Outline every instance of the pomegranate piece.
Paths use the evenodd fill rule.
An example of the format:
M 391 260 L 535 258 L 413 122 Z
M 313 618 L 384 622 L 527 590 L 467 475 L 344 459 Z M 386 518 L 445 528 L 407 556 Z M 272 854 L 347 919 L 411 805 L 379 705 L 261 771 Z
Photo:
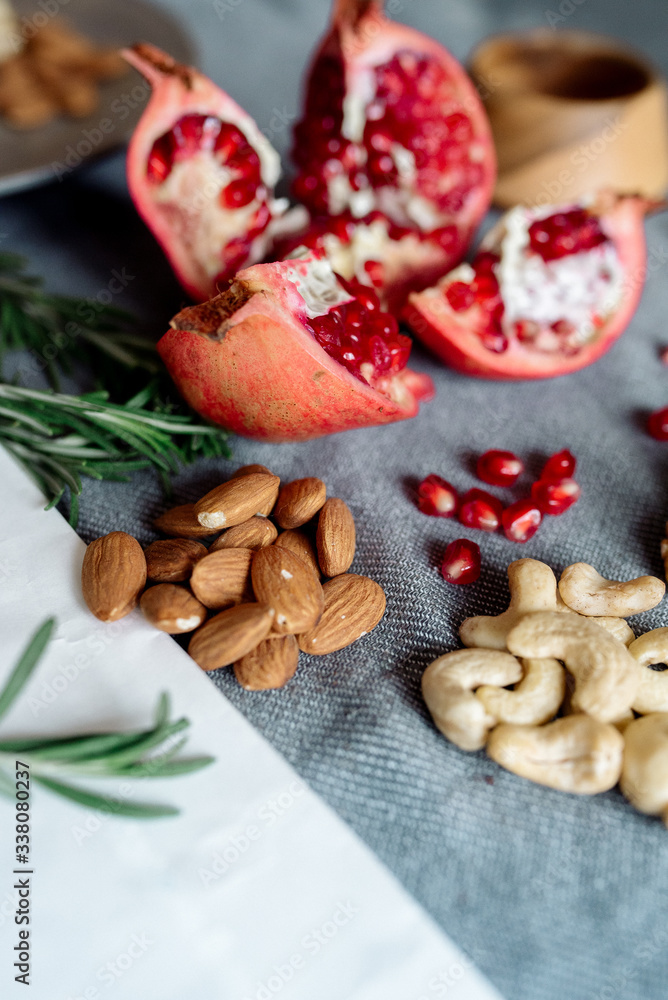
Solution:
M 549 457 L 542 470 L 540 477 L 541 480 L 571 478 L 575 472 L 577 461 L 574 455 L 568 449 L 564 449 Z
M 458 517 L 461 523 L 472 528 L 492 532 L 496 531 L 501 523 L 503 508 L 501 501 L 485 491 L 473 488 L 462 496 L 458 513 Z
M 158 343 L 158 350 L 181 394 L 199 414 L 239 434 L 269 441 L 302 440 L 356 427 L 389 423 L 416 415 L 419 402 L 433 397 L 432 380 L 406 368 L 411 340 L 399 333 L 395 319 L 379 310 L 365 287 L 359 298 L 338 280 L 327 260 L 313 253 L 289 261 L 257 265 L 238 272 L 229 289 L 206 303 L 184 309 L 171 321 L 171 328 Z
M 501 520 L 504 533 L 509 540 L 520 543 L 525 543 L 535 534 L 542 521 L 542 512 L 533 499 L 523 499 L 511 505 L 503 511 Z
M 163 248 L 179 281 L 192 298 L 204 301 L 216 293 L 217 283 L 232 277 L 237 269 L 263 259 L 272 243 L 272 226 L 287 210 L 287 201 L 274 199 L 273 189 L 280 176 L 280 158 L 251 118 L 232 99 L 198 71 L 175 62 L 171 57 L 151 45 L 141 44 L 123 51 L 124 58 L 145 77 L 152 87 L 151 97 L 130 141 L 127 159 L 128 184 L 135 206 Z
M 418 485 L 418 509 L 423 513 L 431 516 L 446 517 L 452 517 L 457 511 L 457 494 L 452 485 L 436 474 L 430 474 Z
M 641 295 L 646 256 L 643 221 L 646 212 L 656 206 L 642 198 L 601 193 L 592 204 L 535 208 L 517 207 L 506 214 L 483 241 L 481 250 L 471 264 L 462 264 L 433 287 L 410 295 L 404 315 L 417 336 L 449 365 L 465 373 L 488 378 L 522 379 L 551 377 L 585 368 L 606 352 L 629 324 Z
M 479 578 L 481 566 L 481 556 L 479 546 L 475 543 L 462 537 L 450 543 L 445 550 L 441 566 L 441 574 L 446 581 L 453 584 L 466 584 L 474 582 Z
M 668 440 L 668 407 L 664 407 L 652 413 L 648 419 L 647 424 L 648 433 L 657 440 L 662 441 Z
M 476 472 L 479 479 L 491 485 L 500 486 L 512 486 L 524 470 L 524 463 L 515 455 L 509 451 L 493 449 L 482 454 L 477 461 Z
M 496 167 L 490 130 L 483 106 L 463 67 L 440 44 L 417 31 L 389 20 L 383 13 L 383 0 L 335 0 L 331 27 L 316 54 L 307 78 L 304 116 L 295 129 L 293 156 L 298 170 L 293 192 L 315 217 L 350 214 L 359 220 L 375 210 L 413 235 L 414 255 L 427 256 L 442 275 L 463 257 L 475 229 L 490 204 Z M 415 260 L 413 268 L 417 275 L 420 264 Z
M 554 515 L 561 515 L 578 500 L 581 494 L 581 487 L 571 478 L 566 477 L 561 479 L 539 480 L 532 485 L 531 494 L 532 498 L 538 506 L 543 514 Z

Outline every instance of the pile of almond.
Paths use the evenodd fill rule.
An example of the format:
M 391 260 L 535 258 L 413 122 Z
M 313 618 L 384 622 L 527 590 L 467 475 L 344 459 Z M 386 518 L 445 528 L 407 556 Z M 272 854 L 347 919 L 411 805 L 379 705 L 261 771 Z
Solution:
M 312 476 L 280 486 L 280 479 L 262 465 L 244 467 L 197 502 L 173 508 L 157 519 L 154 525 L 169 538 L 151 543 L 144 552 L 136 539 L 123 532 L 113 532 L 92 542 L 86 550 L 82 570 L 83 597 L 93 614 L 102 621 L 114 621 L 129 613 L 138 603 L 151 625 L 170 634 L 193 632 L 187 651 L 204 671 L 232 665 L 239 683 L 249 691 L 282 687 L 296 673 L 300 651 L 322 655 L 342 649 L 372 630 L 383 617 L 386 601 L 382 588 L 368 577 L 347 573 L 355 554 L 355 523 L 344 500 L 327 497 L 325 482 Z M 201 540 L 216 536 L 208 550 Z

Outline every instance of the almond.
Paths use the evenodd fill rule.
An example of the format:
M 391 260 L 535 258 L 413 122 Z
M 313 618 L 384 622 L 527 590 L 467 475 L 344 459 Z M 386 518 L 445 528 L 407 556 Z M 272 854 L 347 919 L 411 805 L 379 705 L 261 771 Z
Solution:
M 255 550 L 271 545 L 276 540 L 278 532 L 275 526 L 267 517 L 257 515 L 240 524 L 228 529 L 216 539 L 209 551 L 212 552 L 228 548 L 245 548 Z
M 290 529 L 280 533 L 275 543 L 275 546 L 285 548 L 292 552 L 300 558 L 308 565 L 312 568 L 319 580 L 321 573 L 314 546 L 309 537 L 306 533 L 298 529 Z
M 203 527 L 197 519 L 194 510 L 194 504 L 185 504 L 173 508 L 167 511 L 154 521 L 154 526 L 160 531 L 168 536 L 186 538 L 205 538 L 217 533 L 215 529 Z
M 326 485 L 321 479 L 313 477 L 296 480 L 288 483 L 280 490 L 273 514 L 279 526 L 285 529 L 293 529 L 301 526 L 311 519 L 322 507 L 326 500 Z
M 208 610 L 185 588 L 169 583 L 161 583 L 145 591 L 140 600 L 140 607 L 148 621 L 156 628 L 170 634 L 178 634 L 190 632 L 199 627 L 206 619 Z
M 318 579 L 309 566 L 287 549 L 274 546 L 257 551 L 254 555 L 251 572 L 253 589 L 258 600 L 266 603 L 274 608 L 275 616 L 273 625 L 274 631 L 285 634 L 292 634 L 306 631 L 314 627 L 321 617 L 324 605 L 323 589 Z
M 329 498 L 321 509 L 317 527 L 316 542 L 320 566 L 325 576 L 332 577 L 345 573 L 349 568 L 353 560 L 355 552 L 356 534 L 353 516 L 345 502 L 338 498 Z
M 297 670 L 299 657 L 299 648 L 294 635 L 285 635 L 278 638 L 269 637 L 261 642 L 257 647 L 234 664 L 234 673 L 241 686 L 247 690 L 259 690 L 276 689 L 282 687 L 290 680 Z
M 233 479 L 239 478 L 254 473 L 262 473 L 268 475 L 273 475 L 269 469 L 263 465 L 259 464 L 250 464 L 239 468 L 230 478 Z
M 175 583 L 184 581 L 188 579 L 196 562 L 207 555 L 207 549 L 202 543 L 192 539 L 175 538 L 156 541 L 152 543 L 144 550 L 147 566 L 147 574 L 149 579 L 161 583 Z
M 250 586 L 250 572 L 253 553 L 248 549 L 226 549 L 208 554 L 195 565 L 190 582 L 193 593 L 208 609 L 223 609 L 251 600 L 253 596 Z
M 229 665 L 242 658 L 266 638 L 272 627 L 273 610 L 264 604 L 249 603 L 236 606 L 223 611 L 212 618 L 195 632 L 188 646 L 188 652 L 203 670 L 212 670 Z
M 368 577 L 352 574 L 344 574 L 327 581 L 323 586 L 325 601 L 324 611 L 319 623 L 309 631 L 297 636 L 300 649 L 310 654 L 322 655 L 342 649 L 372 630 L 382 619 L 386 605 L 385 594 L 381 587 Z
M 86 549 L 82 566 L 82 589 L 84 600 L 93 614 L 102 621 L 109 622 L 115 621 L 127 615 L 136 605 L 146 582 L 146 561 L 139 542 L 133 537 L 123 531 L 116 531 L 92 541 Z
M 258 513 L 267 513 L 267 508 L 272 509 L 278 495 L 280 481 L 278 477 L 264 473 L 251 473 L 232 479 L 213 489 L 194 505 L 195 515 L 201 525 L 214 531 L 239 524 Z

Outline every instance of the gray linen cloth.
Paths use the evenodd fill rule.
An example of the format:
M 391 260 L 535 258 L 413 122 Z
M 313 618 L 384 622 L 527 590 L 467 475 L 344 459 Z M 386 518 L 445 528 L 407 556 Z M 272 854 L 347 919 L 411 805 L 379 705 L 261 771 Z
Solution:
M 586 371 L 550 382 L 486 383 L 453 373 L 416 346 L 411 364 L 433 376 L 438 395 L 414 420 L 385 428 L 355 431 L 308 443 L 271 446 L 233 438 L 234 461 L 202 463 L 176 478 L 176 502 L 192 501 L 242 464 L 259 461 L 285 480 L 315 474 L 352 507 L 358 526 L 358 550 L 352 570 L 374 577 L 388 592 L 387 614 L 381 626 L 358 644 L 325 658 L 304 657 L 296 678 L 280 692 L 245 693 L 226 669 L 210 678 L 374 850 L 423 906 L 511 1000 L 662 1000 L 668 993 L 668 836 L 660 821 L 636 814 L 616 790 L 590 799 L 553 792 L 504 772 L 480 753 L 466 755 L 435 731 L 420 696 L 420 674 L 435 656 L 458 645 L 457 627 L 469 614 L 501 612 L 507 604 L 506 565 L 523 555 L 545 560 L 557 571 L 575 560 L 591 561 L 606 577 L 629 578 L 644 573 L 662 574 L 659 545 L 668 508 L 665 492 L 668 445 L 653 441 L 642 429 L 646 412 L 668 403 L 668 381 L 658 353 L 668 342 L 668 217 L 656 216 L 646 224 L 651 263 L 642 303 L 627 333 L 606 357 Z M 26 252 L 53 289 L 89 295 L 106 286 L 111 270 L 125 267 L 132 278 L 118 302 L 140 313 L 158 336 L 184 299 L 163 258 L 128 202 L 121 153 L 50 186 L 2 202 L 3 248 Z M 328 15 L 325 0 L 225 0 L 194 4 L 163 0 L 187 25 L 201 51 L 200 65 L 250 111 L 284 154 L 297 108 L 300 70 Z M 525 547 L 419 514 L 411 497 L 416 481 L 434 471 L 464 490 L 475 485 L 473 457 L 490 447 L 511 448 L 527 460 L 527 476 L 505 496 L 520 497 L 547 455 L 567 445 L 577 456 L 582 499 L 567 515 L 548 519 Z M 548 13 L 564 18 L 559 27 L 601 30 L 633 41 L 667 71 L 668 8 L 663 0 L 524 2 L 400 0 L 392 5 L 397 18 L 430 32 L 463 59 L 478 40 L 494 31 L 548 25 Z M 88 540 L 116 528 L 126 530 L 145 543 L 153 539 L 152 519 L 165 505 L 153 475 L 140 474 L 128 485 L 85 483 L 79 532 Z M 481 543 L 484 571 L 475 586 L 446 586 L 436 568 L 446 543 L 463 534 Z M 665 606 L 633 622 L 638 630 L 668 624 Z M 425 985 L 425 996 L 447 995 Z

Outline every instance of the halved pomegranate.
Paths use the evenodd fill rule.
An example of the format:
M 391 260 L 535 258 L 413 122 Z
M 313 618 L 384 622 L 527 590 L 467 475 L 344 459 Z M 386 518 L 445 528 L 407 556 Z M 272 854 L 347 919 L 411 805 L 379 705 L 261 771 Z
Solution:
M 413 29 L 389 20 L 383 13 L 383 0 L 335 0 L 332 24 L 315 57 L 308 77 L 304 116 L 295 129 L 294 157 L 298 170 L 293 192 L 315 218 L 350 215 L 361 220 L 378 210 L 390 223 L 413 234 L 412 251 L 405 253 L 401 283 L 421 288 L 421 271 L 444 273 L 463 257 L 476 227 L 490 204 L 496 169 L 491 134 L 482 103 L 461 64 L 438 43 Z M 390 289 L 395 279 L 389 273 L 384 280 Z
M 183 287 L 193 299 L 204 300 L 217 293 L 217 282 L 233 276 L 237 270 L 264 257 L 272 241 L 273 221 L 281 217 L 288 207 L 287 199 L 275 200 L 272 191 L 280 175 L 280 158 L 251 118 L 232 99 L 198 71 L 179 64 L 156 47 L 144 43 L 122 52 L 126 60 L 147 78 L 153 93 L 133 134 L 127 156 L 128 185 L 136 207 L 162 247 Z
M 189 404 L 205 417 L 241 435 L 272 441 L 302 440 L 352 428 L 393 422 L 416 415 L 419 403 L 434 396 L 430 378 L 407 369 L 411 339 L 399 333 L 395 317 L 381 311 L 374 291 L 338 279 L 325 257 L 311 253 L 289 261 L 256 265 L 238 273 L 227 291 L 205 303 L 182 310 L 171 322 L 171 329 L 160 340 L 157 348 L 178 388 Z
M 485 238 L 471 265 L 463 264 L 431 289 L 410 295 L 405 315 L 415 334 L 448 364 L 463 372 L 489 378 L 523 379 L 551 377 L 579 370 L 597 360 L 625 330 L 638 304 L 645 274 L 644 214 L 655 205 L 644 199 L 604 193 L 589 203 L 536 209 L 518 207 L 508 212 Z

